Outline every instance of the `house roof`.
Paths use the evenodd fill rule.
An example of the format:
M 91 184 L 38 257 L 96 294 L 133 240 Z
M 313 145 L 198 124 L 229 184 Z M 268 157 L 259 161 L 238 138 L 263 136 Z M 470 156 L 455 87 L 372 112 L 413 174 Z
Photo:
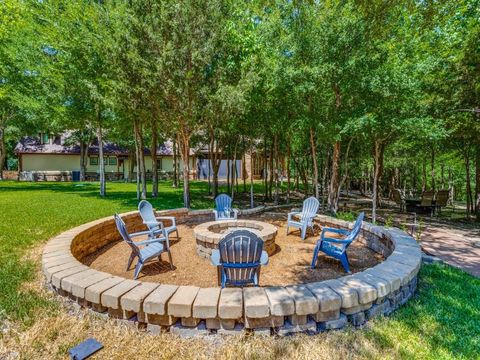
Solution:
M 15 148 L 15 153 L 20 154 L 80 154 L 80 146 L 78 145 L 42 144 L 38 138 L 29 136 L 21 139 Z M 106 142 L 103 147 L 105 155 L 126 156 L 130 155 L 128 149 L 113 143 Z M 157 151 L 157 155 L 169 156 L 173 156 L 173 143 L 170 141 L 166 141 L 158 146 Z M 96 139 L 90 147 L 89 145 L 88 152 L 89 155 L 94 155 L 99 153 L 98 141 Z M 144 150 L 144 155 L 150 155 L 151 153 L 150 149 L 146 148 Z M 191 155 L 194 155 L 194 151 L 191 149 Z

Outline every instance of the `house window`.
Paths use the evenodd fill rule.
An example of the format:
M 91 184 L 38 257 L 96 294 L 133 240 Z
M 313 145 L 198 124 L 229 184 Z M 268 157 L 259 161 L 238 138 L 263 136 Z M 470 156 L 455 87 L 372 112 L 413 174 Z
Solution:
M 162 158 L 158 158 L 160 159 L 157 159 L 157 170 L 162 170 Z
M 90 164 L 91 166 L 95 166 L 98 165 L 98 157 L 90 157 Z
M 110 164 L 108 165 L 115 165 L 113 166 L 117 165 L 117 158 L 115 157 L 109 157 L 108 163 Z

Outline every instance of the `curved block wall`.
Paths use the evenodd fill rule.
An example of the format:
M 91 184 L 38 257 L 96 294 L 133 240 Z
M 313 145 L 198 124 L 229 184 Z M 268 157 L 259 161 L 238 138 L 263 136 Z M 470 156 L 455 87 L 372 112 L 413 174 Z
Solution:
M 106 312 L 113 317 L 131 320 L 153 332 L 168 331 L 182 335 L 217 333 L 222 334 L 236 334 L 246 332 L 286 335 L 299 332 L 315 333 L 321 331 L 341 328 L 349 324 L 356 326 L 362 325 L 370 318 L 391 313 L 410 298 L 416 289 L 418 272 L 421 265 L 421 250 L 416 241 L 406 233 L 396 228 L 389 229 L 367 223 L 363 223 L 361 240 L 373 250 L 385 256 L 386 260 L 372 268 L 334 280 L 285 286 L 234 288 L 201 288 L 194 286 L 178 286 L 174 284 L 163 284 L 126 279 L 89 268 L 81 262 L 83 258 L 111 242 L 120 240 L 112 216 L 88 223 L 67 231 L 50 240 L 44 248 L 42 259 L 42 269 L 48 282 L 59 294 L 70 297 L 84 306 L 100 312 Z M 214 218 L 211 210 L 188 211 L 186 208 L 156 212 L 160 215 L 176 216 L 178 224 L 186 221 L 199 222 L 210 221 Z M 144 230 L 143 225 L 137 212 L 130 212 L 122 215 L 130 232 Z M 351 223 L 318 214 L 315 221 L 322 226 L 352 228 Z M 252 214 L 266 209 L 243 210 L 243 214 Z

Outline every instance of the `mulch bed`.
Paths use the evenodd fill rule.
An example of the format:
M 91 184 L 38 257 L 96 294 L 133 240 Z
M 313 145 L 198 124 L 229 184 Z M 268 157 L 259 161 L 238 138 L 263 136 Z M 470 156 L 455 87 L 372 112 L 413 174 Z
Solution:
M 339 261 L 321 254 L 318 260 L 316 269 L 310 269 L 314 245 L 318 239 L 320 229 L 316 229 L 315 237 L 311 233 L 303 242 L 300 238 L 298 230 L 292 228 L 290 234 L 286 236 L 286 216 L 269 214 L 264 214 L 250 218 L 271 223 L 278 227 L 278 233 L 276 237 L 277 250 L 270 258 L 269 264 L 261 268 L 260 285 L 267 286 L 314 282 L 341 277 L 346 275 Z M 192 285 L 203 287 L 217 287 L 217 275 L 216 268 L 210 264 L 210 260 L 197 256 L 193 228 L 198 224 L 181 224 L 179 228 L 180 237 L 177 241 L 172 233 L 171 249 L 174 265 L 174 270 L 169 269 L 168 254 L 162 254 L 162 262 L 153 261 L 145 265 L 141 274 L 139 280 L 165 284 Z M 129 271 L 125 269 L 130 252 L 129 246 L 122 241 L 110 244 L 84 259 L 84 263 L 95 269 L 106 272 L 129 279 L 133 279 L 133 270 L 135 263 Z M 352 273 L 359 272 L 374 266 L 383 260 L 382 256 L 369 249 L 361 240 L 357 239 L 348 249 Z

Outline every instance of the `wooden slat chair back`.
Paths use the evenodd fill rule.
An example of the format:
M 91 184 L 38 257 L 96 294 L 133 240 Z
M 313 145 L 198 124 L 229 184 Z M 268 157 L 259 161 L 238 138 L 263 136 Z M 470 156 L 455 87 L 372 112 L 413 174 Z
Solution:
M 434 204 L 433 203 L 435 196 L 435 192 L 433 191 L 424 191 L 422 195 L 421 200 L 420 206 L 425 207 L 430 207 Z
M 241 286 L 249 284 L 253 284 L 258 285 L 258 279 L 261 262 L 261 258 L 264 244 L 262 239 L 252 232 L 247 230 L 237 230 L 226 235 L 219 243 L 218 247 L 220 255 L 220 261 L 222 268 L 222 288 L 226 285 Z
M 446 207 L 448 204 L 449 199 L 450 195 L 450 191 L 448 190 L 440 190 L 437 192 L 436 199 L 436 206 L 439 207 Z

